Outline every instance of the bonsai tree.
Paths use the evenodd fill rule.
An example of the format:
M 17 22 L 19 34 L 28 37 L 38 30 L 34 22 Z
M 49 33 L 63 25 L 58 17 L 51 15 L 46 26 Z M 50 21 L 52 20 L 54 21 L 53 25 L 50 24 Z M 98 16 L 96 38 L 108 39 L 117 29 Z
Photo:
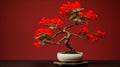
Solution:
M 91 21 L 95 20 L 99 17 L 93 12 L 93 10 L 84 11 L 84 7 L 83 9 L 78 1 L 77 1 L 70 3 L 70 2 L 63 4 L 62 5 L 60 8 L 60 15 L 64 17 L 67 17 L 68 19 L 73 21 L 74 22 L 67 26 L 64 26 L 65 23 L 59 18 L 51 18 L 53 19 L 47 18 L 45 17 L 41 19 L 41 21 L 37 24 L 41 27 L 35 31 L 35 34 L 34 39 L 37 41 L 33 44 L 38 48 L 40 48 L 40 45 L 51 44 L 57 45 L 61 43 L 63 40 L 64 42 L 64 43 L 69 50 L 65 53 L 76 53 L 75 49 L 72 47 L 70 43 L 69 43 L 72 36 L 75 36 L 80 38 L 81 39 L 88 39 L 93 41 L 97 41 L 101 38 L 104 38 L 106 34 L 106 33 L 99 30 L 97 30 L 94 32 L 90 32 L 86 26 L 79 29 L 78 30 L 76 33 L 69 32 L 68 29 L 72 29 L 70 28 L 80 25 L 87 24 Z M 65 36 L 60 39 L 56 42 L 53 42 L 52 40 L 59 35 L 61 34 L 65 34 Z M 54 34 L 53 35 L 52 30 L 55 30 L 56 29 L 60 30 Z

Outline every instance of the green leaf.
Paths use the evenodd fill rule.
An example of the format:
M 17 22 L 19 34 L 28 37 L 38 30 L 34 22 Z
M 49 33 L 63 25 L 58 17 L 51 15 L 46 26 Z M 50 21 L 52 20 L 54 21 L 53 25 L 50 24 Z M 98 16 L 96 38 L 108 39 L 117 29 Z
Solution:
M 88 37 L 87 33 L 81 33 L 81 36 Z
M 73 13 L 74 11 L 74 13 L 78 11 L 76 10 L 72 10 Z
M 82 22 L 82 18 L 81 20 L 79 17 L 78 22 Z
M 77 16 L 77 17 L 72 20 L 79 23 L 81 23 L 84 21 L 79 17 Z
M 44 39 L 48 40 L 51 40 L 51 37 L 48 36 Z
M 74 18 L 73 21 L 78 21 L 79 18 Z
M 50 42 L 51 38 L 50 40 L 50 37 L 47 37 L 43 39 L 41 43 L 41 45 L 45 45 L 46 43 Z
M 78 14 L 79 16 L 80 13 L 80 11 L 75 14 Z
M 69 21 L 70 20 L 76 17 L 76 14 L 74 13 L 69 16 L 68 17 Z
M 41 45 L 45 45 L 45 41 L 43 40 L 42 39 Z
M 81 9 L 76 9 L 76 11 L 81 11 Z
M 48 35 L 46 34 L 42 34 L 39 38 L 42 40 Z
M 49 40 L 45 40 L 46 43 L 49 43 L 51 41 Z
M 80 12 L 82 10 L 80 9 L 76 9 L 74 10 L 71 11 L 75 13 L 77 12 Z
M 49 27 L 52 25 L 48 24 L 45 26 Z

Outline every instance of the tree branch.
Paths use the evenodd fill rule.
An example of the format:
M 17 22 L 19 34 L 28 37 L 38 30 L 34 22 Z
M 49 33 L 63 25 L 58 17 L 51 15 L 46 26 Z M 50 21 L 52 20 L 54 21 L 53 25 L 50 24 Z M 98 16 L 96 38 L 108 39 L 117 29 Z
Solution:
M 55 42 L 51 41 L 46 43 L 51 44 L 57 45 L 60 44 L 66 37 L 65 35 L 64 37 L 59 40 L 60 41 Z
M 60 27 L 56 28 L 61 31 L 63 31 Z
M 56 37 L 57 36 L 63 32 L 61 31 L 58 32 L 50 38 L 52 38 L 52 39 Z
M 78 37 L 82 39 L 89 39 L 84 37 L 83 37 L 79 35 L 71 33 L 71 35 Z
M 59 45 L 55 42 L 51 41 L 46 43 L 50 44 Z
M 65 29 L 71 28 L 72 27 L 76 25 L 76 23 L 75 23 L 73 24 L 72 24 L 68 26 L 65 27 Z
M 65 36 L 58 41 L 57 40 L 57 44 L 59 44 L 67 37 Z
M 80 24 L 77 24 L 77 22 L 73 22 L 75 23 L 68 26 L 64 27 L 64 31 L 65 30 L 69 28 L 73 27 Z

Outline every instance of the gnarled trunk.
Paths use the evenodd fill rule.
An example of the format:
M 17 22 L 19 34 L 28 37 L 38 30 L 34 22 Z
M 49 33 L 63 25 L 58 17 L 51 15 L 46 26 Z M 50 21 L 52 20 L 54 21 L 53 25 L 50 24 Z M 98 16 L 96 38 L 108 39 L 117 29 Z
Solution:
M 65 53 L 76 53 L 75 49 L 69 44 L 70 39 L 71 35 L 68 31 L 67 34 L 65 41 L 65 43 L 66 47 L 70 50 Z

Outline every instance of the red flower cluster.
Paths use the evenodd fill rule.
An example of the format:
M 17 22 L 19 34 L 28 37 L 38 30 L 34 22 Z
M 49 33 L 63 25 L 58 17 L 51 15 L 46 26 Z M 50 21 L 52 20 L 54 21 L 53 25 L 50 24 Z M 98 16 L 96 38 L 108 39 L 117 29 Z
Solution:
M 40 45 L 42 41 L 41 40 L 39 41 L 34 43 L 34 46 L 38 48 L 40 48 Z
M 41 28 L 35 31 L 35 37 L 38 37 L 42 35 L 43 34 L 45 34 L 49 36 L 52 36 L 52 33 L 50 29 L 48 28 Z
M 100 36 L 98 37 L 103 37 L 103 39 L 106 35 L 106 32 L 101 32 L 100 30 L 96 30 L 95 34 L 96 32 L 96 35 Z
M 48 18 L 44 18 L 46 17 L 42 18 L 42 20 L 38 23 L 41 25 L 45 25 L 50 24 L 50 19 Z
M 93 41 L 98 41 L 98 37 L 95 37 L 93 34 L 89 33 L 88 35 L 89 39 L 91 39 Z
M 90 20 L 94 20 L 97 19 L 97 15 L 95 13 L 94 14 L 92 10 L 88 10 L 85 14 L 85 12 L 81 12 L 79 15 L 80 19 L 81 18 L 85 17 Z
M 74 10 L 80 8 L 81 6 L 79 2 L 77 1 L 72 3 L 68 2 L 69 4 L 69 8 L 70 10 Z
M 63 22 L 58 18 L 53 18 L 51 21 L 51 26 L 56 26 L 56 25 L 60 27 L 60 29 L 63 25 Z
M 37 48 L 41 48 L 40 47 L 42 40 L 43 40 L 47 37 L 50 36 L 48 37 L 52 36 L 52 33 L 50 29 L 48 28 L 41 28 L 35 31 L 35 37 L 33 38 L 37 39 L 37 42 L 34 43 L 34 47 L 35 45 Z M 41 36 L 42 36 L 43 39 L 40 39 Z M 41 35 L 45 35 L 46 36 L 43 36 Z
M 88 10 L 86 13 L 86 17 L 91 20 L 95 20 L 97 17 L 97 15 L 95 13 L 94 14 L 92 10 Z
M 87 34 L 89 32 L 87 27 L 85 27 L 83 28 L 78 30 L 77 33 L 78 34 L 83 34 L 81 33 Z
M 38 23 L 41 25 L 46 25 L 50 27 L 52 27 L 57 26 L 61 28 L 63 25 L 63 21 L 62 23 L 61 19 L 57 18 L 54 18 L 50 20 L 49 18 L 44 18 Z
M 85 16 L 85 12 L 80 12 L 79 17 L 82 18 Z
M 79 2 L 77 1 L 72 3 L 68 2 L 67 4 L 63 4 L 60 9 L 60 14 L 63 16 L 69 16 L 70 15 L 72 10 L 75 10 L 80 8 L 81 6 Z
M 100 37 L 105 37 L 106 33 L 99 30 L 95 30 L 97 31 L 94 33 L 90 33 L 87 27 L 84 27 L 80 29 L 77 31 L 78 36 L 79 35 L 83 35 L 83 34 L 93 41 L 98 41 Z

